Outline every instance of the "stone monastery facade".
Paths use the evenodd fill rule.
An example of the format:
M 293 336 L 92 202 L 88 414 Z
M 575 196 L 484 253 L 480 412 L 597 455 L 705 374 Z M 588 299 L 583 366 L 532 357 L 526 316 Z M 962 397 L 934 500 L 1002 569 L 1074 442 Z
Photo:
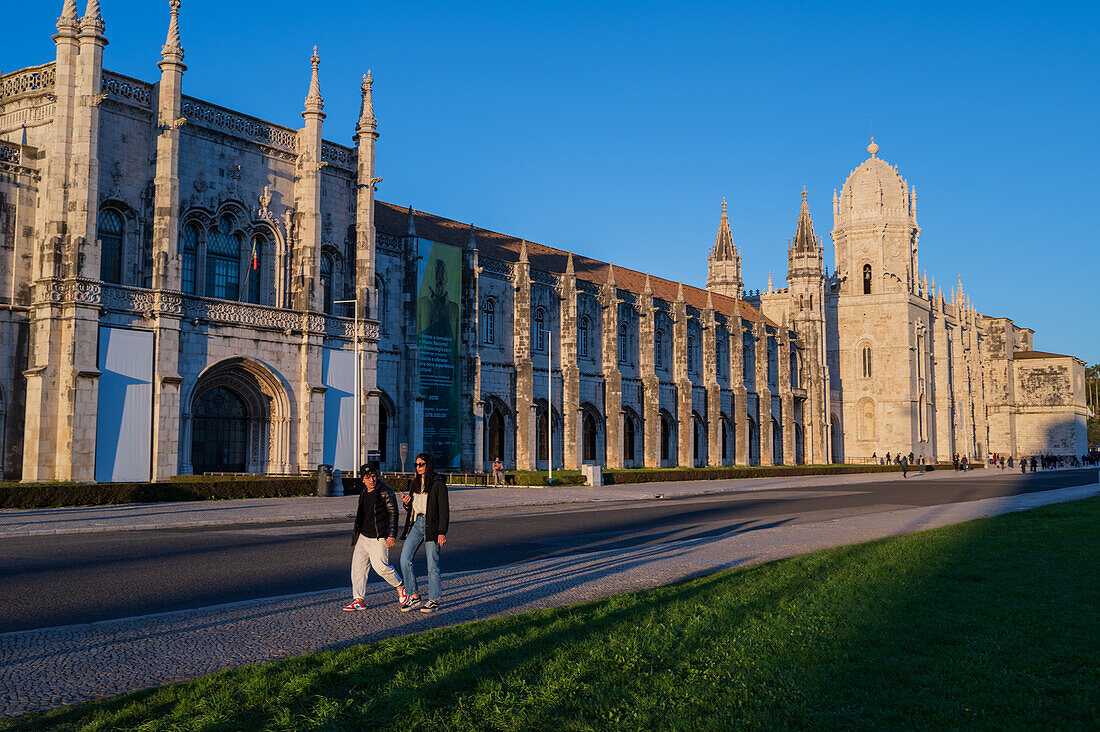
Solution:
M 916 194 L 874 145 L 833 198 L 835 269 L 829 274 L 804 194 L 789 252 L 787 287 L 746 292 L 724 202 L 705 289 L 693 287 L 376 200 L 376 126 L 369 73 L 361 86 L 361 112 L 350 147 L 326 140 L 318 55 L 314 52 L 300 128 L 281 126 L 183 95 L 184 61 L 177 0 L 171 0 L 159 76 L 152 84 L 104 70 L 106 27 L 96 0 L 79 16 L 75 0 L 65 0 L 57 24 L 55 60 L 0 76 L 0 466 L 5 477 L 27 480 L 148 480 L 195 472 L 295 473 L 325 463 L 352 469 L 356 454 L 378 449 L 388 470 L 425 448 L 447 468 L 483 470 L 498 455 L 507 466 L 532 469 L 598 463 L 608 467 L 859 462 L 901 451 L 937 460 L 990 454 L 1082 454 L 1085 446 L 1084 364 L 1076 358 L 1034 351 L 1032 331 L 977 312 L 959 282 L 946 297 L 919 269 Z

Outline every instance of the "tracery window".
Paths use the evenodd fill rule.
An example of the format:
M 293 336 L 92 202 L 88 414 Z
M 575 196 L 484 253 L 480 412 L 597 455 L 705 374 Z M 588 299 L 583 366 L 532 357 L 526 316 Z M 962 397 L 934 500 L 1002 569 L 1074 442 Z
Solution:
M 627 360 L 628 329 L 626 323 L 620 323 L 619 330 L 619 361 L 624 364 Z
M 717 376 L 722 376 L 722 341 L 720 338 L 716 338 L 715 345 L 715 371 Z
M 197 227 L 193 225 L 187 225 L 184 230 L 182 249 L 182 281 L 181 286 L 184 293 L 195 295 L 196 261 L 199 235 Z
M 333 301 L 334 263 L 332 257 L 325 253 L 321 258 L 321 278 L 323 294 L 323 311 L 327 314 L 332 314 L 333 310 Z
M 206 286 L 205 293 L 208 297 L 235 300 L 240 298 L 240 285 L 241 235 L 233 232 L 232 220 L 228 217 L 222 217 L 219 221 L 217 227 L 209 233 L 207 244 L 206 275 Z
M 581 317 L 578 330 L 578 348 L 579 356 L 588 357 L 589 322 L 587 317 Z
M 686 356 L 687 362 L 687 369 L 690 373 L 695 371 L 694 356 L 694 336 L 688 336 L 687 341 L 687 350 Z
M 482 332 L 483 343 L 491 345 L 495 343 L 495 300 L 491 297 L 485 299 L 482 310 Z
M 870 378 L 872 375 L 872 351 L 871 346 L 865 344 L 862 349 L 862 374 L 864 378 Z
M 122 249 L 124 225 L 121 215 L 113 209 L 103 209 L 100 213 L 98 223 L 97 234 L 101 244 L 101 269 L 100 278 L 105 282 L 117 284 L 122 284 L 122 264 L 123 254 Z
M 541 307 L 536 310 L 534 321 L 534 336 L 535 350 L 542 351 L 545 349 L 545 310 Z
M 663 357 L 663 330 L 658 329 L 655 334 L 655 365 L 658 367 L 663 367 L 664 358 Z
M 386 291 L 384 283 L 381 277 L 376 276 L 375 280 L 376 298 L 377 298 L 376 305 L 377 310 L 376 315 L 377 320 L 381 322 L 381 329 L 385 331 L 386 301 Z
M 247 301 L 256 304 L 261 304 L 261 263 L 263 255 L 265 241 L 262 235 L 255 235 L 252 240 L 252 248 L 246 270 L 247 296 Z

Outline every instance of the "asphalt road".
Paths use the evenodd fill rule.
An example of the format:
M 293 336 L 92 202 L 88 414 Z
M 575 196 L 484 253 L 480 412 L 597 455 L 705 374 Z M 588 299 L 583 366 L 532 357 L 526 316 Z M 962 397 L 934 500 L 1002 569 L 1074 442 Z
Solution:
M 347 586 L 351 547 L 349 521 L 324 521 L 11 538 L 0 538 L 0 632 L 60 626 Z M 1097 483 L 1097 469 L 1024 474 L 996 471 L 962 480 L 914 478 L 854 485 L 831 485 L 825 478 L 816 486 L 650 501 L 465 511 L 452 522 L 443 556 L 444 572 L 472 570 L 555 556 L 666 542 L 913 507 L 972 500 Z M 422 550 L 416 563 L 425 592 Z M 401 545 L 390 552 L 395 564 Z

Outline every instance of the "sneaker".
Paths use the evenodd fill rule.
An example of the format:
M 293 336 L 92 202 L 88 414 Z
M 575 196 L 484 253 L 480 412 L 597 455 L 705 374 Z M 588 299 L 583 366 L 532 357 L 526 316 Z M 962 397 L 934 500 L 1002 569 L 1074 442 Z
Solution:
M 404 606 L 409 600 L 409 598 L 405 588 L 402 586 L 397 588 L 398 600 L 400 605 Z
M 365 605 L 361 599 L 356 598 L 353 602 L 343 607 L 342 610 L 351 612 L 354 611 L 362 611 L 367 609 L 366 605 Z
M 440 604 L 436 601 L 430 599 L 424 606 L 420 608 L 420 612 L 425 613 L 431 613 L 436 611 L 440 608 Z
M 401 612 L 406 613 L 408 612 L 420 604 L 420 597 L 406 597 L 405 602 L 401 603 Z

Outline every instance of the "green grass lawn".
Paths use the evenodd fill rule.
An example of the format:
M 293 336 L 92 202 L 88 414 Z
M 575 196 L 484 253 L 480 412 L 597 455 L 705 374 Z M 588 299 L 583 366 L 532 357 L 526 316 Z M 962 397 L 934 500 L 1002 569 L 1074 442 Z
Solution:
M 1097 729 L 1100 724 L 1100 578 L 1097 571 L 1100 499 L 1092 499 L 813 554 L 580 605 L 476 623 L 353 648 L 222 673 L 191 682 L 0 724 L 1 729 L 290 730 L 383 728 L 396 730 L 589 729 L 990 729 Z

